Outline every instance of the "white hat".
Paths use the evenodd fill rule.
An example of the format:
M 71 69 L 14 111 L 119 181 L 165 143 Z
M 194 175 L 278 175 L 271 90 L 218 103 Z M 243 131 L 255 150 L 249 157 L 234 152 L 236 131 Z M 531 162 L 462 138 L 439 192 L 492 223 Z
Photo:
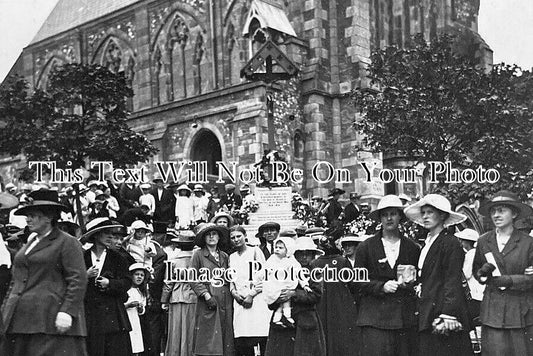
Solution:
M 195 183 L 194 188 L 195 193 L 196 191 L 200 191 L 203 192 L 204 190 L 203 186 L 200 184 L 196 184 Z
M 441 211 L 449 214 L 449 216 L 443 223 L 444 227 L 451 226 L 465 221 L 467 217 L 465 215 L 452 211 L 451 204 L 447 198 L 441 195 L 437 194 L 428 194 L 420 200 L 412 205 L 408 206 L 404 210 L 405 215 L 411 220 L 420 225 L 423 226 L 423 221 L 421 213 L 421 206 L 429 205 Z
M 350 235 L 346 235 L 341 238 L 340 241 L 341 244 L 347 242 L 355 242 L 359 243 L 364 241 L 371 237 L 371 235 L 366 235 L 364 234 L 358 235 L 348 234 Z
M 454 235 L 460 239 L 476 242 L 479 238 L 479 233 L 476 231 L 472 229 L 467 228 L 463 230 L 455 233 Z
M 368 217 L 376 221 L 380 221 L 380 212 L 385 209 L 390 208 L 396 208 L 400 210 L 401 211 L 403 211 L 404 206 L 400 199 L 402 199 L 400 197 L 390 194 L 392 195 L 387 195 L 382 198 L 381 199 L 378 204 L 377 208 L 368 215 Z
M 153 227 L 152 229 L 151 225 L 147 225 L 144 221 L 140 220 L 135 220 L 131 225 L 129 228 L 131 231 L 140 229 L 144 229 L 148 231 L 153 232 Z
M 140 185 L 140 188 L 143 189 L 150 189 L 151 187 L 150 183 L 144 183 Z
M 406 200 L 407 202 L 411 202 L 412 200 L 409 196 L 404 193 L 400 193 L 402 194 L 399 194 L 399 199 Z
M 13 183 L 9 183 L 5 185 L 5 190 L 8 191 L 14 189 L 16 189 L 16 187 Z
M 132 271 L 142 269 L 148 271 L 146 272 L 150 272 L 149 267 L 149 266 L 143 263 L 137 262 L 138 263 L 133 263 L 133 264 L 129 266 L 129 271 Z
M 274 240 L 273 243 L 274 248 L 276 244 L 279 240 L 280 241 L 284 244 L 286 249 L 287 249 L 287 257 L 289 257 L 293 255 L 295 250 L 295 246 L 296 244 L 294 239 L 290 237 L 286 236 L 280 236 Z
M 318 249 L 312 238 L 308 236 L 302 236 L 295 240 L 295 245 L 294 252 L 299 251 L 313 251 L 320 255 L 324 255 L 324 251 Z

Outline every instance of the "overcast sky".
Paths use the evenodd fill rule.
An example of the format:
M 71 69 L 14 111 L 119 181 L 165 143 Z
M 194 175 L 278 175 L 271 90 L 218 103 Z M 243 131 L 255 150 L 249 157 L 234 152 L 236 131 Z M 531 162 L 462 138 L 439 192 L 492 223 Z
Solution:
M 479 18 L 479 32 L 493 50 L 495 63 L 504 62 L 511 64 L 515 63 L 526 69 L 531 69 L 533 65 L 533 0 L 481 0 L 481 6 Z M 5 77 L 24 47 L 28 45 L 58 0 L 0 0 L 0 82 Z

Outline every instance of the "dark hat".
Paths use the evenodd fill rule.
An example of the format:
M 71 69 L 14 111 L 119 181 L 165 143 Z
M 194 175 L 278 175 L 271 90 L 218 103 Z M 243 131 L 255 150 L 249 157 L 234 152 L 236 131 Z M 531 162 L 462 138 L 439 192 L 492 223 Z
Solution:
M 196 234 L 194 241 L 195 245 L 202 247 L 206 247 L 205 237 L 206 233 L 212 231 L 217 231 L 220 237 L 219 242 L 219 247 L 222 251 L 224 246 L 229 246 L 229 229 L 223 226 L 212 223 L 204 223 L 197 226 L 195 230 Z
M 307 228 L 305 225 L 300 225 L 296 227 L 295 230 L 298 236 L 304 236 L 305 234 L 305 230 L 306 232 Z
M 94 234 L 100 231 L 111 229 L 124 228 L 124 226 L 115 221 L 113 221 L 107 218 L 102 217 L 100 218 L 96 218 L 90 221 L 86 224 L 87 232 L 81 237 L 80 242 L 84 243 L 89 242 L 94 242 Z
M 329 196 L 333 196 L 337 194 L 341 194 L 341 195 L 345 193 L 345 190 L 343 190 L 339 188 L 333 188 L 328 195 Z
M 287 237 L 296 238 L 297 236 L 297 232 L 293 229 L 286 229 L 282 231 L 280 231 L 279 236 L 280 237 Z
M 521 202 L 516 194 L 512 192 L 505 190 L 497 192 L 491 200 L 482 204 L 479 209 L 479 213 L 484 216 L 490 216 L 490 210 L 495 206 L 501 205 L 505 205 L 510 206 L 514 208 L 518 211 L 518 215 L 516 219 L 521 219 L 527 217 L 533 213 L 533 209 L 529 206 Z
M 241 193 L 242 192 L 249 192 L 250 190 L 250 189 L 249 185 L 246 184 L 239 189 Z
M 279 223 L 275 222 L 267 222 L 258 227 L 258 235 L 261 236 L 262 236 L 263 232 L 268 228 L 273 228 L 278 231 L 280 231 L 281 227 Z
M 58 192 L 54 190 L 44 189 L 34 191 L 30 192 L 26 198 L 26 205 L 18 209 L 13 213 L 16 215 L 26 215 L 30 211 L 38 210 L 45 211 L 54 210 L 58 213 L 61 211 L 68 211 L 67 207 L 59 203 Z

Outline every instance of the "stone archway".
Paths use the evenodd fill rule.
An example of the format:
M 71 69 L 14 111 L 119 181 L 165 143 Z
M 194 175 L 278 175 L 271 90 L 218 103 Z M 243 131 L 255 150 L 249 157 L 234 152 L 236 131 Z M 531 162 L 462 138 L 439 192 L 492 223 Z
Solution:
M 216 163 L 218 161 L 222 161 L 222 149 L 218 138 L 211 130 L 203 128 L 196 134 L 191 145 L 190 156 L 192 161 L 207 161 L 207 174 L 218 175 L 218 170 Z

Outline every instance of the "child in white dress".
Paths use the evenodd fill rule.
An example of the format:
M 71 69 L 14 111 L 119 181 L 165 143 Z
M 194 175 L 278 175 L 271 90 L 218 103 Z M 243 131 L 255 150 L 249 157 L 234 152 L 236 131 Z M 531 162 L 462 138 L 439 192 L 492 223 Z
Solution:
M 152 259 L 156 254 L 156 249 L 154 244 L 151 240 L 150 233 L 154 232 L 151 226 L 140 220 L 135 220 L 129 228 L 132 232 L 124 239 L 124 248 L 135 260 L 137 262 L 145 265 L 151 273 L 153 272 L 152 267 Z
M 264 282 L 263 291 L 267 304 L 272 304 L 279 298 L 283 289 L 295 289 L 298 284 L 306 291 L 311 292 L 308 279 L 298 279 L 299 272 L 302 267 L 294 257 L 295 244 L 295 240 L 290 237 L 279 237 L 273 242 L 274 252 L 266 262 L 265 266 L 267 270 L 266 278 Z M 290 326 L 294 326 L 294 321 L 292 318 L 290 299 L 280 305 L 274 313 L 272 321 L 275 325 L 286 326 L 282 321 L 283 316 Z
M 132 329 L 130 332 L 130 338 L 133 355 L 138 355 L 144 351 L 144 343 L 139 314 L 140 315 L 144 314 L 147 301 L 147 276 L 149 276 L 149 272 L 142 263 L 134 263 L 128 268 L 132 275 L 133 286 L 128 291 L 128 299 L 125 305 L 127 313 Z

